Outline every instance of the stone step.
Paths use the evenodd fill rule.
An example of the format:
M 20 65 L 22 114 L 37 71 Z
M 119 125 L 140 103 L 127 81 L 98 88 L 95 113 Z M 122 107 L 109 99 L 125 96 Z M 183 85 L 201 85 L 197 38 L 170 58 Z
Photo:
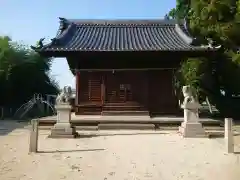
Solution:
M 203 128 L 208 131 L 212 130 L 217 131 L 224 131 L 224 127 L 217 127 L 219 126 L 213 127 L 215 126 L 209 127 L 208 126 Z
M 88 131 L 97 131 L 98 130 L 98 126 L 76 126 L 76 130 L 79 131 L 83 130 Z
M 225 129 L 223 127 L 215 126 L 204 126 L 203 128 L 207 131 L 213 131 L 211 130 L 218 131 L 222 131 Z M 179 128 L 179 126 L 169 126 L 163 125 L 165 126 L 159 126 L 155 129 L 164 130 L 178 130 Z
M 115 111 L 111 110 L 113 111 L 102 111 L 102 115 L 105 116 L 103 115 L 108 116 L 114 116 L 123 115 L 127 115 L 132 116 L 130 115 L 134 116 L 136 115 L 140 116 L 145 115 L 143 116 L 149 115 L 149 111 L 136 111 L 138 110 L 134 111 L 130 110 L 120 111 Z
M 98 126 L 76 126 L 76 130 L 79 131 L 83 130 L 88 131 L 94 131 L 98 130 Z M 53 126 L 39 126 L 39 129 L 42 130 L 51 130 Z
M 178 130 L 179 126 L 165 126 L 167 125 L 155 127 L 153 124 L 117 124 L 107 123 L 105 124 L 100 124 L 97 126 L 76 126 L 76 130 L 81 131 L 93 131 L 105 129 L 130 129 L 128 130 L 134 129 L 138 129 L 155 130 Z M 204 126 L 204 129 L 207 131 L 224 131 L 224 129 L 223 127 L 215 126 Z M 39 126 L 39 129 L 42 130 L 51 130 L 52 126 Z
M 135 130 L 155 130 L 155 125 L 153 124 L 117 124 L 113 123 L 115 124 L 109 123 L 102 123 L 98 125 L 98 129 L 101 130 L 109 130 L 120 129 Z

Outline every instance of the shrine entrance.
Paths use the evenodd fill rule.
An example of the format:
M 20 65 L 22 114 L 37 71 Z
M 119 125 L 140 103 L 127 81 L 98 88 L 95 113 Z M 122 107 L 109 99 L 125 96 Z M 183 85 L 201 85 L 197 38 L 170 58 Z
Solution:
M 111 110 L 135 110 L 137 111 L 143 109 L 147 109 L 147 105 L 148 93 L 147 91 L 148 87 L 148 83 L 146 75 L 146 71 L 113 71 L 111 72 L 105 72 L 104 79 L 105 91 L 104 106 L 108 108 L 104 109 Z

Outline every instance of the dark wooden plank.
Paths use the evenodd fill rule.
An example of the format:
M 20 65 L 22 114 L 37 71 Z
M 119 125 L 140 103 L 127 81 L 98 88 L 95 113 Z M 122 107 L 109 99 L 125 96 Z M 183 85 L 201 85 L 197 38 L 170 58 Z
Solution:
M 147 111 L 147 99 L 147 82 L 146 71 L 117 71 L 113 72 L 110 72 L 106 73 L 105 82 L 106 82 L 105 87 L 106 85 L 106 100 L 103 107 L 103 111 L 115 111 L 119 112 L 124 111 L 135 111 L 134 113 L 138 111 Z
M 101 72 L 81 72 L 80 80 L 81 84 L 80 88 L 79 89 L 79 102 L 76 106 L 76 110 L 77 114 L 93 114 L 91 113 L 97 114 L 101 114 L 102 108 L 102 76 Z
M 147 89 L 147 80 L 146 76 L 145 71 L 117 71 L 113 73 L 109 72 L 106 76 L 106 103 L 122 103 L 131 101 L 135 101 L 141 104 L 141 103 L 145 104 L 147 101 L 142 99 L 146 99 Z
M 161 70 L 157 71 L 150 71 L 149 74 L 149 98 L 150 110 L 150 114 L 157 115 L 167 115 L 174 114 L 178 113 L 178 107 L 177 98 L 174 93 L 173 75 L 173 71 L 171 70 Z
M 123 71 L 109 72 L 100 71 L 98 72 L 81 72 L 81 78 L 80 101 L 78 105 L 76 105 L 78 114 L 100 113 L 100 111 L 110 111 L 119 112 L 123 111 L 134 112 L 134 114 L 139 111 L 148 112 L 148 84 L 147 71 Z

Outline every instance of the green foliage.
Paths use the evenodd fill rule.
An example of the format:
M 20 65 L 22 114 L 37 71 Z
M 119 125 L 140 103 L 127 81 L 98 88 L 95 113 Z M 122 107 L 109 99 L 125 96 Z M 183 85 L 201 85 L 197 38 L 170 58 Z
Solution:
M 16 55 L 14 50 L 9 43 L 11 39 L 8 37 L 0 37 L 0 80 L 2 76 L 6 76 L 5 77 L 3 77 L 7 79 L 10 73 L 11 69 L 16 63 L 14 58 Z
M 181 19 L 186 18 L 189 23 L 190 31 L 193 36 L 198 38 L 203 43 L 208 38 L 212 39 L 215 44 L 222 45 L 222 50 L 217 53 L 214 57 L 207 57 L 207 59 L 201 58 L 201 57 L 193 59 L 187 59 L 183 62 L 179 71 L 177 86 L 187 84 L 191 85 L 196 91 L 200 99 L 204 99 L 207 95 L 213 105 L 217 107 L 224 116 L 240 116 L 240 108 L 239 106 L 240 102 L 239 98 L 240 92 L 240 84 L 238 80 L 240 77 L 240 55 L 238 52 L 238 48 L 240 44 L 240 37 L 239 33 L 240 27 L 240 0 L 199 0 L 183 1 L 177 0 L 177 6 L 169 12 L 168 17 L 175 19 Z
M 0 40 L 0 106 L 15 108 L 19 107 L 22 104 L 31 99 L 34 93 L 49 94 L 54 94 L 58 93 L 58 86 L 56 82 L 49 76 L 49 72 L 51 65 L 52 59 L 42 57 L 38 54 L 21 44 L 16 43 L 11 41 L 11 39 L 7 37 L 1 37 Z
M 225 46 L 225 48 L 231 48 L 239 46 L 240 40 L 238 33 L 239 28 L 240 28 L 239 24 L 236 20 L 238 12 L 237 11 L 236 1 L 230 0 L 212 0 L 208 1 L 202 0 L 191 0 L 191 8 L 188 18 L 189 16 L 190 27 L 193 34 L 198 36 L 212 38 L 217 44 L 221 44 Z
M 171 9 L 169 13 L 165 16 L 168 17 L 170 19 L 184 19 L 188 13 L 189 9 L 189 1 L 191 0 L 176 0 L 176 8 Z
M 182 77 L 182 86 L 187 84 L 191 86 L 195 92 L 194 94 L 199 95 L 200 87 L 199 81 L 201 80 L 202 76 L 200 69 L 203 62 L 201 60 L 192 58 L 193 59 L 188 59 L 182 63 L 181 67 L 182 67 L 179 72 L 181 73 Z

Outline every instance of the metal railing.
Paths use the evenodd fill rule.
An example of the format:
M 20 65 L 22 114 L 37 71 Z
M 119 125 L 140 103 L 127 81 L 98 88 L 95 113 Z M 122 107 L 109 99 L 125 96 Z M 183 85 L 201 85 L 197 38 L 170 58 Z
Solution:
M 39 112 L 42 111 L 42 114 L 56 114 L 56 111 L 54 107 L 56 96 L 57 95 L 49 95 L 49 94 L 42 96 L 44 95 L 38 94 L 34 94 L 32 98 L 30 100 L 23 104 L 18 108 L 0 107 L 0 119 L 7 119 L 5 118 L 13 119 L 11 118 L 18 119 L 24 119 L 31 110 L 33 107 L 37 107 L 37 108 Z

